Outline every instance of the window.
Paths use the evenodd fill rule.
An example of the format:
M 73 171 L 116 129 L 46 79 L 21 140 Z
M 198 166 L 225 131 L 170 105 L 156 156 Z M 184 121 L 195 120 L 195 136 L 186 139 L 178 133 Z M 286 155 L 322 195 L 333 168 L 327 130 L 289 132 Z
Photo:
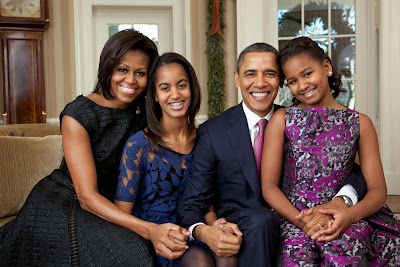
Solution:
M 341 93 L 337 99 L 338 102 L 354 110 L 355 102 L 355 86 L 356 82 L 355 67 L 356 23 L 355 0 L 278 0 L 278 37 L 279 49 L 282 49 L 291 39 L 301 36 L 308 36 L 318 43 L 322 47 L 332 60 L 333 66 L 342 76 L 342 88 L 346 90 L 346 93 Z M 279 93 L 278 98 L 279 105 L 287 106 L 292 104 L 292 95 L 286 83 Z
M 158 25 L 154 24 L 108 24 L 108 38 L 109 38 L 119 31 L 126 29 L 135 29 L 135 30 L 140 32 L 146 36 L 153 41 L 156 45 L 158 48 Z

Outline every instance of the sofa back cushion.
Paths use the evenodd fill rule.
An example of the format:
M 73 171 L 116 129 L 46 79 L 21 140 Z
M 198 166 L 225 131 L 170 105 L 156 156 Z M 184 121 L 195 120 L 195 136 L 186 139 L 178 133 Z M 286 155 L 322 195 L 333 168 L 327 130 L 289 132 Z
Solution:
M 58 168 L 63 157 L 63 153 L 61 135 L 52 135 L 44 137 L 15 137 L 5 136 L 0 137 L 0 160 L 1 164 L 0 171 L 0 218 L 16 215 L 19 211 L 33 187 L 38 181 L 51 173 L 54 169 Z
M 22 132 L 22 136 L 27 137 L 43 137 L 49 135 L 60 135 L 60 128 L 59 124 L 48 124 L 38 123 L 36 124 L 19 124 L 1 125 L 0 128 L 0 133 L 8 133 L 18 131 L 20 130 Z

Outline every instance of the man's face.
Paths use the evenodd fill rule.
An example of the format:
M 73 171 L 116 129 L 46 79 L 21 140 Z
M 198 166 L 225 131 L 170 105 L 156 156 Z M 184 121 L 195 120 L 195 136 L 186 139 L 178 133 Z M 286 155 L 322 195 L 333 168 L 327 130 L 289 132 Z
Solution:
M 268 52 L 252 52 L 245 54 L 241 67 L 240 65 L 239 73 L 235 72 L 234 74 L 236 87 L 240 86 L 244 104 L 252 111 L 259 116 L 262 117 L 266 116 L 271 110 L 279 88 L 281 83 L 280 81 L 279 68 L 275 54 Z

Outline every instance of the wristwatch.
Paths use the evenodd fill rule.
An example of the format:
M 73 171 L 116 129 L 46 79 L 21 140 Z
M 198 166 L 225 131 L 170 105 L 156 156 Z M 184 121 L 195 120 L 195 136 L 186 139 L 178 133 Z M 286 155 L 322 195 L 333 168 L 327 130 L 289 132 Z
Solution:
M 347 207 L 349 207 L 353 206 L 353 202 L 350 197 L 349 197 L 345 195 L 341 195 L 336 197 L 339 197 L 343 198 L 344 202 L 345 203 Z

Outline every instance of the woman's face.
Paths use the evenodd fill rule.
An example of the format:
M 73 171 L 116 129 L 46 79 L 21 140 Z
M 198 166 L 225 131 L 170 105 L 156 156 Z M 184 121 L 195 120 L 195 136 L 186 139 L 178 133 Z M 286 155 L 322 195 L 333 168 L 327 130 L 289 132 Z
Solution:
M 148 55 L 138 50 L 129 50 L 122 56 L 114 67 L 111 76 L 111 83 L 110 92 L 114 98 L 110 100 L 113 107 L 123 109 L 128 107 L 131 102 L 143 92 L 147 85 L 147 79 L 150 60 Z
M 183 66 L 177 63 L 171 63 L 173 64 L 166 65 L 159 68 L 157 72 L 157 77 L 155 85 L 156 91 L 155 97 L 156 101 L 160 104 L 162 112 L 162 116 L 165 120 L 166 117 L 177 118 L 187 117 L 187 112 L 189 108 L 191 101 L 191 93 L 189 79 L 188 75 Z

